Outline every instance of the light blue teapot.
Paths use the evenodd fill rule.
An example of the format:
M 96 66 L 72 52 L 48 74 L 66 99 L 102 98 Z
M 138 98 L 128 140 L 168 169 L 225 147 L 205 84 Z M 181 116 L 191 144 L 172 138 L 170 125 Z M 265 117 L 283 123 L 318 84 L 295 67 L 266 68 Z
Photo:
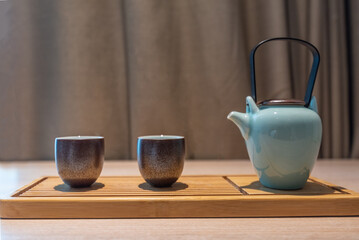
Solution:
M 316 161 L 321 143 L 322 131 L 322 125 L 320 117 L 318 114 L 316 98 L 312 94 L 320 59 L 318 50 L 311 44 L 303 40 L 292 38 L 272 38 L 260 42 L 251 52 L 250 56 L 251 78 L 252 96 L 246 97 L 246 113 L 232 112 L 228 115 L 228 119 L 234 122 L 239 128 L 245 140 L 247 149 L 251 162 L 255 169 L 262 185 L 270 188 L 281 189 L 299 189 L 304 186 Z M 308 47 L 311 51 L 313 55 L 313 62 L 310 74 L 304 101 L 298 100 L 268 100 L 257 103 L 256 98 L 255 68 L 254 61 L 255 53 L 259 46 L 265 43 L 274 40 L 292 40 Z

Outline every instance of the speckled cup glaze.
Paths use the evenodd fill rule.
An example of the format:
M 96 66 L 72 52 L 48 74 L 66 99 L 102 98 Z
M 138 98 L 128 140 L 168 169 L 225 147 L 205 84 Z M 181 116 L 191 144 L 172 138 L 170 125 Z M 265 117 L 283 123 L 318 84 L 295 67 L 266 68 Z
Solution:
M 185 137 L 177 136 L 159 135 L 161 136 L 144 136 L 138 138 L 137 149 L 137 158 L 140 172 L 145 181 L 155 187 L 170 187 L 180 177 L 183 170 L 185 154 Z
M 55 160 L 58 173 L 61 178 L 65 183 L 74 188 L 88 187 L 94 183 L 99 177 L 103 167 L 104 159 L 104 138 L 97 136 L 76 136 L 74 137 L 60 137 L 55 139 Z

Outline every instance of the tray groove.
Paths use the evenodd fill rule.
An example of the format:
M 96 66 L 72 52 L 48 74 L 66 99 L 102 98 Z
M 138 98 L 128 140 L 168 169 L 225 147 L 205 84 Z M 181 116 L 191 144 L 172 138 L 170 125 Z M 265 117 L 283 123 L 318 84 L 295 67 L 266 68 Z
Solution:
M 248 193 L 239 186 L 232 181 L 226 176 L 223 176 L 224 179 L 229 183 L 236 189 L 244 195 L 248 195 Z

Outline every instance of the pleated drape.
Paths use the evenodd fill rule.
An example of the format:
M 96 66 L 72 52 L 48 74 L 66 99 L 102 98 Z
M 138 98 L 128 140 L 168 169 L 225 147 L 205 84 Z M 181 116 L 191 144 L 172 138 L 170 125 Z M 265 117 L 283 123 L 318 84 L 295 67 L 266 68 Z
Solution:
M 248 158 L 244 143 L 237 127 L 225 118 L 231 110 L 245 111 L 245 97 L 250 94 L 249 65 L 249 51 L 261 40 L 272 37 L 287 36 L 304 39 L 316 45 L 321 54 L 321 62 L 314 93 L 318 100 L 320 114 L 323 121 L 323 139 L 320 157 L 331 158 L 359 157 L 358 101 L 356 94 L 359 79 L 358 16 L 359 5 L 356 1 L 262 0 L 219 1 L 215 0 L 125 0 L 121 1 L 73 0 L 14 0 L 0 2 L 0 160 L 31 159 L 52 159 L 54 138 L 58 136 L 77 135 L 104 135 L 107 159 L 136 159 L 136 137 L 143 135 L 162 134 L 183 135 L 187 139 L 187 159 L 201 159 Z M 301 46 L 273 42 L 260 49 L 256 58 L 258 94 L 260 99 L 273 98 L 303 98 L 312 60 L 310 54 Z

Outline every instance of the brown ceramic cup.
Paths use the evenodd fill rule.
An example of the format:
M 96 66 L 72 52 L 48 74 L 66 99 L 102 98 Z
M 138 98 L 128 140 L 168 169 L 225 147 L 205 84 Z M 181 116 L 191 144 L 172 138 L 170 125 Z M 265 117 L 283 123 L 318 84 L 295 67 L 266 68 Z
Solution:
M 103 167 L 104 159 L 104 138 L 99 136 L 77 136 L 73 137 L 59 137 L 55 139 L 55 160 L 58 173 L 64 183 L 74 188 L 87 187 L 93 184 L 99 177 Z
M 151 185 L 155 187 L 168 187 L 175 183 L 180 176 L 183 170 L 185 154 L 185 139 L 181 136 L 167 136 L 161 135 L 159 136 L 143 136 L 138 138 L 137 149 L 137 156 L 139 169 L 143 178 Z

